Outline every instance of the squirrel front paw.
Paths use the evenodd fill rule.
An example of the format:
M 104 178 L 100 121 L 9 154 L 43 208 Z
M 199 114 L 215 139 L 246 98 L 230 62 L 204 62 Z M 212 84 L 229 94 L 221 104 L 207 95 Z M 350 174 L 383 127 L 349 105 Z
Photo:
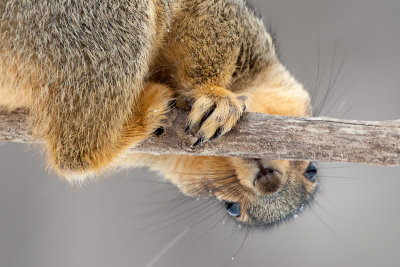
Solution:
M 190 113 L 187 119 L 187 124 L 185 130 L 187 134 L 196 127 L 198 127 L 197 135 L 198 139 L 191 147 L 193 148 L 205 142 L 216 138 L 230 131 L 236 124 L 244 112 L 246 108 L 244 101 L 244 98 L 224 88 L 216 86 L 209 86 L 203 87 L 194 90 L 191 96 L 194 100 Z
M 173 92 L 169 87 L 165 85 L 152 82 L 147 82 L 145 87 L 140 97 L 140 106 L 138 118 L 140 116 L 142 123 L 146 128 L 145 132 L 146 132 L 148 136 L 153 135 L 162 135 L 164 132 L 164 124 L 168 116 L 172 109 L 176 104 L 176 100 L 174 99 Z
M 171 111 L 176 105 L 176 99 L 173 99 L 169 101 L 167 105 L 167 113 Z M 153 133 L 153 135 L 158 136 L 162 135 L 165 131 L 165 130 L 164 126 L 159 126 Z

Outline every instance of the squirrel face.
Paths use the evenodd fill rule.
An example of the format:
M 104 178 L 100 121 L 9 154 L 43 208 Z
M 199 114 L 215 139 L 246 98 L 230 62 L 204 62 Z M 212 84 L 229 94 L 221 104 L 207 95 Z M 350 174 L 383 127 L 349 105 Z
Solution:
M 166 156 L 156 168 L 162 171 L 166 177 L 186 195 L 196 197 L 213 197 L 223 202 L 228 213 L 239 223 L 245 225 L 267 227 L 295 216 L 312 200 L 317 188 L 316 176 L 317 170 L 313 163 L 305 161 L 297 161 L 224 157 L 190 156 Z M 241 95 L 246 97 L 245 103 L 248 111 L 287 116 L 311 116 L 312 112 L 310 97 L 308 93 L 299 82 L 294 79 L 281 64 L 277 64 L 261 74 L 262 78 L 247 89 L 242 90 Z
M 174 166 L 174 170 L 166 173 L 166 177 L 180 189 L 186 195 L 194 197 L 213 197 L 224 203 L 227 213 L 239 223 L 245 225 L 267 227 L 295 216 L 312 200 L 317 188 L 316 176 L 318 171 L 312 162 L 300 161 L 236 158 L 226 157 L 186 156 L 177 156 L 173 159 L 169 158 L 168 163 Z

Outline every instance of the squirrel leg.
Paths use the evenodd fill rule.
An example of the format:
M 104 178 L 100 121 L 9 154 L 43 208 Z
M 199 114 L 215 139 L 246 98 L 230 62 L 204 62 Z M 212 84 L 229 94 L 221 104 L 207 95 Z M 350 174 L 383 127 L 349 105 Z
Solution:
M 129 147 L 153 135 L 160 135 L 163 131 L 163 124 L 172 108 L 176 102 L 173 95 L 175 93 L 166 85 L 153 82 L 147 82 L 144 87 L 144 89 L 141 93 L 138 99 L 138 104 L 133 113 L 124 126 L 122 132 L 119 142 L 119 146 L 124 147 Z
M 109 129 L 110 140 L 97 147 L 93 147 L 91 142 L 85 142 L 84 136 L 70 137 L 73 140 L 83 140 L 79 143 L 72 144 L 64 140 L 47 139 L 49 152 L 49 160 L 51 165 L 60 175 L 65 177 L 69 182 L 82 182 L 89 176 L 95 176 L 106 171 L 110 170 L 118 165 L 118 158 L 126 152 L 131 147 L 154 134 L 159 134 L 165 120 L 174 103 L 173 92 L 168 86 L 151 82 L 147 82 L 138 97 L 132 113 L 131 113 L 118 134 L 118 129 Z M 62 147 L 58 145 L 65 143 Z M 77 132 L 76 135 L 81 134 Z
M 246 109 L 244 102 L 244 98 L 229 90 L 218 86 L 209 85 L 196 88 L 190 92 L 190 97 L 194 99 L 190 114 L 187 119 L 187 125 L 185 131 L 190 132 L 194 127 L 198 129 L 197 134 L 198 140 L 194 143 L 192 147 L 202 144 L 202 143 L 216 138 L 230 131 L 232 128 L 238 121 Z
M 169 16 L 170 11 L 167 4 L 159 6 L 157 1 L 67 1 L 61 5 L 59 1 L 6 1 L 8 8 L 1 8 L 4 1 L 0 1 L 0 14 L 4 19 L 0 19 L 0 86 L 14 89 L 26 97 L 21 104 L 29 106 L 33 129 L 32 134 L 37 138 L 45 141 L 49 164 L 52 169 L 69 180 L 82 180 L 89 175 L 99 173 L 111 169 L 117 157 L 132 145 L 147 137 L 161 120 L 169 98 L 169 91 L 163 86 L 144 84 L 150 65 L 162 42 L 166 25 L 165 18 Z M 140 100 L 155 90 L 160 94 L 149 98 L 144 106 Z M 158 109 L 161 115 L 149 116 L 149 109 Z M 40 25 L 52 25 L 44 28 Z

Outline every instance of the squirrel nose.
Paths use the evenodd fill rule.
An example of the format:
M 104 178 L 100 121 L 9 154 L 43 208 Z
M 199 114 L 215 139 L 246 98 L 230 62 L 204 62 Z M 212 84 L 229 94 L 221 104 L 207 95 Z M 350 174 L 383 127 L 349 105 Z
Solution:
M 254 179 L 253 184 L 254 185 L 257 192 L 261 194 L 269 194 L 277 191 L 279 188 L 281 184 L 281 180 L 280 179 L 279 174 L 275 169 L 271 168 L 264 167 L 260 159 L 256 159 L 256 160 L 259 170 Z

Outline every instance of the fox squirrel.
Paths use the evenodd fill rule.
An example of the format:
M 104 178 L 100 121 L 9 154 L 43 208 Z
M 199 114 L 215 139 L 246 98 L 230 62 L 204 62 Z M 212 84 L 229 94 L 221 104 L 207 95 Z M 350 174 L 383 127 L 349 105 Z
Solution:
M 164 155 L 126 154 L 127 149 L 155 133 L 161 133 L 163 122 L 176 98 L 179 107 L 185 104 L 185 99 L 192 99 L 191 110 L 187 120 L 186 131 L 196 132 L 198 139 L 193 147 L 223 135 L 235 125 L 245 111 L 291 116 L 311 116 L 310 95 L 278 60 L 273 42 L 260 19 L 240 0 L 88 0 L 66 1 L 60 0 L 38 1 L 0 0 L 0 106 L 8 109 L 27 108 L 33 124 L 33 136 L 44 140 L 50 167 L 71 181 L 81 181 L 91 175 L 118 167 L 144 165 L 161 172 L 185 194 L 192 196 L 214 197 L 224 202 L 228 212 L 239 222 L 251 225 L 271 225 L 295 214 L 311 199 L 316 187 L 315 179 L 316 169 L 311 162 L 278 160 Z

